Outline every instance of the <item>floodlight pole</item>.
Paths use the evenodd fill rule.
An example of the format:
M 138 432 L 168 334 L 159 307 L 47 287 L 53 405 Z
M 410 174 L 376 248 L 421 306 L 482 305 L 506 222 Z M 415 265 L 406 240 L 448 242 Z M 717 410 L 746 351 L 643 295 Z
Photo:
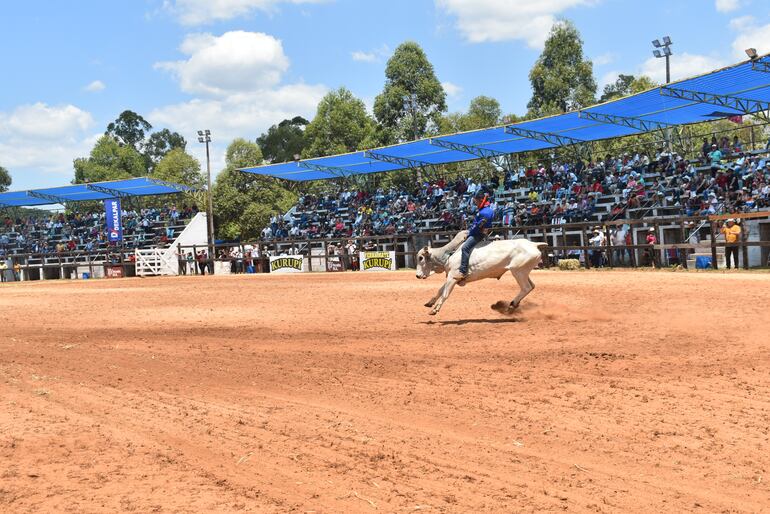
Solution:
M 671 79 L 670 74 L 670 57 L 672 54 L 670 47 L 673 44 L 669 36 L 664 36 L 661 41 L 657 39 L 652 42 L 654 49 L 653 53 L 656 58 L 665 57 L 666 69 L 666 84 L 669 84 Z M 667 148 L 670 153 L 672 151 L 671 134 L 671 129 L 669 128 L 664 129 L 664 134 Z
M 205 143 L 206 151 L 207 179 L 207 233 L 208 255 L 208 261 L 212 263 L 210 271 L 213 275 L 214 249 L 214 237 L 213 214 L 212 186 L 211 182 L 210 153 L 209 143 L 211 142 L 211 131 L 207 129 L 202 131 L 198 130 L 198 139 L 200 143 Z

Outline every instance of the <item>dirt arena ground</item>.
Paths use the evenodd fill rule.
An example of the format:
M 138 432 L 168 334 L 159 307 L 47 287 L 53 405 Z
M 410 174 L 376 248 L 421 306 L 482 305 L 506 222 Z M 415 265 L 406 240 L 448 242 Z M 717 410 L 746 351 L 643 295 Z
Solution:
M 422 305 L 441 284 L 439 276 L 420 282 L 409 272 L 170 278 L 4 284 L 0 292 L 0 507 L 3 512 L 378 512 L 770 512 L 770 273 L 575 272 L 541 271 L 532 274 L 537 287 L 513 318 L 489 310 L 494 301 L 515 296 L 512 277 L 457 288 L 438 317 L 430 317 Z

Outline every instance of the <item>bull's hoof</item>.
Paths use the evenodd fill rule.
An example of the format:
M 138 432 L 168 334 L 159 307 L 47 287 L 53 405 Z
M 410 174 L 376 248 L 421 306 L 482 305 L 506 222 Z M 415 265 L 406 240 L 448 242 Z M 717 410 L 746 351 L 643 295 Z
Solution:
M 435 303 L 430 301 L 426 303 L 423 305 L 426 307 L 433 307 L 434 304 Z
M 439 312 L 435 309 L 434 309 L 429 312 L 429 315 L 434 316 Z

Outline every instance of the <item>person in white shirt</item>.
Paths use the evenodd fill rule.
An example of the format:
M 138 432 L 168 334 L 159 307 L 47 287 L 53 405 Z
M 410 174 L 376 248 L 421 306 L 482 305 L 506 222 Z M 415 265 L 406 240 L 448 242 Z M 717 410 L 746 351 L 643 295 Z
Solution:
M 603 232 L 599 229 L 595 229 L 593 233 L 593 237 L 589 239 L 589 245 L 599 248 L 605 246 L 606 242 L 606 238 Z M 603 250 L 591 250 L 591 258 L 592 264 L 596 267 L 602 267 L 604 259 Z

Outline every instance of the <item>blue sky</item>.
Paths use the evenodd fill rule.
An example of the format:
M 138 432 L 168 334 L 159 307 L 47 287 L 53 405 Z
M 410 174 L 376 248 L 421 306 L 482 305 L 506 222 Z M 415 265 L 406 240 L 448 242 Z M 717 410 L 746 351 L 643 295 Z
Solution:
M 523 114 L 530 96 L 528 73 L 552 24 L 561 17 L 573 20 L 584 38 L 586 56 L 594 60 L 594 73 L 601 87 L 620 73 L 647 74 L 660 81 L 664 73 L 663 62 L 652 58 L 650 40 L 669 34 L 674 41 L 673 78 L 686 77 L 745 59 L 743 49 L 752 46 L 770 53 L 770 4 L 765 0 L 537 0 L 150 0 L 129 2 L 30 0 L 6 3 L 1 16 L 0 53 L 5 72 L 0 82 L 0 164 L 12 171 L 13 190 L 65 184 L 73 178 L 72 158 L 86 155 L 107 124 L 126 108 L 140 113 L 157 128 L 168 127 L 183 134 L 193 155 L 202 156 L 194 133 L 199 127 L 213 130 L 213 167 L 219 170 L 225 145 L 235 137 L 255 138 L 270 125 L 297 114 L 312 118 L 317 101 L 330 89 L 345 85 L 370 106 L 383 85 L 385 61 L 403 40 L 416 40 L 425 50 L 447 92 L 450 111 L 465 110 L 471 98 L 482 94 L 497 97 L 506 113 Z

